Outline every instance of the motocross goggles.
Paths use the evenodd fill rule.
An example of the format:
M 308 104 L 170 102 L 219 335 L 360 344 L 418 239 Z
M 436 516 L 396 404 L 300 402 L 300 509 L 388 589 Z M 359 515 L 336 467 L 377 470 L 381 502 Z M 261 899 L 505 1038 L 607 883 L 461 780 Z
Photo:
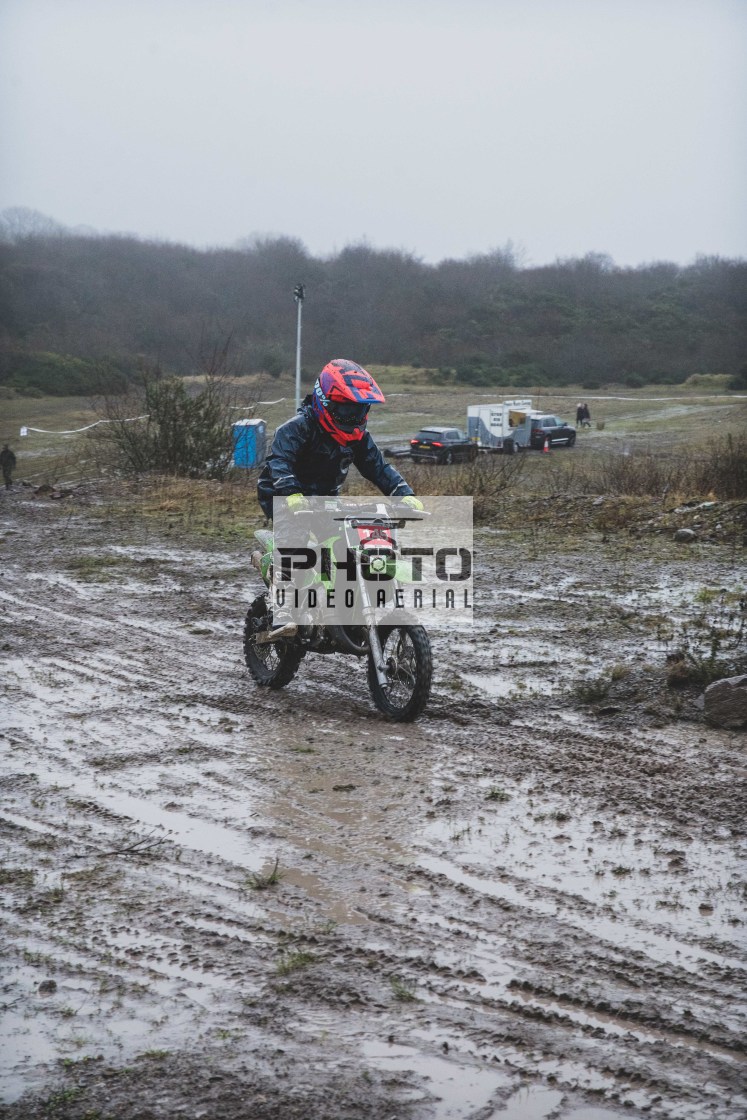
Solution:
M 352 430 L 365 424 L 370 408 L 370 403 L 349 402 L 331 401 L 327 407 L 327 411 L 335 423 L 343 430 Z

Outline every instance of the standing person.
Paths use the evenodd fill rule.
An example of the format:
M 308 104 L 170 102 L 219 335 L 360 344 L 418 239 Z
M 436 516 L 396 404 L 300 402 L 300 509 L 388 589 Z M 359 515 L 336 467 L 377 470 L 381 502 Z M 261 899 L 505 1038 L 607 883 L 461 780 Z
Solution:
M 576 425 L 581 426 L 583 422 L 584 416 L 584 408 L 583 403 L 579 402 L 576 409 Z
M 581 422 L 583 427 L 591 427 L 591 417 L 589 408 L 587 403 L 585 401 L 582 407 L 582 413 Z
M 6 442 L 0 452 L 0 465 L 6 490 L 12 489 L 12 473 L 16 466 L 16 457 Z
M 367 428 L 367 417 L 372 404 L 384 403 L 385 397 L 371 375 L 356 363 L 346 359 L 335 359 L 326 364 L 317 379 L 312 393 L 306 396 L 295 416 L 277 428 L 266 463 L 259 477 L 257 489 L 259 503 L 268 519 L 272 517 L 272 503 L 275 496 L 287 498 L 290 509 L 302 508 L 307 496 L 333 496 L 339 493 L 352 464 L 385 495 L 398 498 L 419 511 L 423 507 L 402 475 L 386 462 Z

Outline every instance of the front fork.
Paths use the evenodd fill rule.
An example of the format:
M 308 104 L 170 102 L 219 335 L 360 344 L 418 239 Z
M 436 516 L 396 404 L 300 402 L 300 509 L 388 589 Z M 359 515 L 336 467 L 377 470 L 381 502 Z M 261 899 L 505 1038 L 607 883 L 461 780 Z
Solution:
M 382 647 L 380 641 L 377 627 L 374 625 L 367 626 L 369 644 L 372 656 L 374 668 L 379 685 L 383 688 L 389 684 L 389 679 L 386 672 Z
M 371 603 L 367 586 L 363 580 L 359 578 L 359 587 L 363 601 L 363 612 L 374 669 L 379 685 L 383 688 L 387 687 L 389 682 L 384 661 L 383 651 L 377 627 L 375 623 L 375 609 Z

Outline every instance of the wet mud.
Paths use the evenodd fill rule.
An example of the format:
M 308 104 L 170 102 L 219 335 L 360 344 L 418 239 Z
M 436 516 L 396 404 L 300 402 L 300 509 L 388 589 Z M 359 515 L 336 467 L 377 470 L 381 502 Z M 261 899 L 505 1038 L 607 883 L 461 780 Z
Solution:
M 668 534 L 644 539 L 591 533 L 553 549 L 550 535 L 480 531 L 476 622 L 472 633 L 433 632 L 435 683 L 431 704 L 416 725 L 389 724 L 369 701 L 363 664 L 350 657 L 308 657 L 288 689 L 275 693 L 255 688 L 241 662 L 242 617 L 254 592 L 245 546 L 178 540 L 137 520 L 100 517 L 95 496 L 51 504 L 14 492 L 0 507 L 3 706 L 1 839 L 3 1117 L 131 1118 L 452 1120 L 619 1120 L 623 1117 L 736 1120 L 746 1114 L 744 877 L 746 735 L 706 726 L 694 691 L 666 687 L 666 656 L 706 589 L 744 588 L 744 548 L 717 541 L 683 549 Z

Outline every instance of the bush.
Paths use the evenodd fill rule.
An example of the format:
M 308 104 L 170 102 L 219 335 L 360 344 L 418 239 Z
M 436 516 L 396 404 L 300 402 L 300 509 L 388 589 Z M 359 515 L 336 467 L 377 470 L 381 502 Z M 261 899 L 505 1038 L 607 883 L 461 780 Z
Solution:
M 676 649 L 666 657 L 668 662 L 667 682 L 670 687 L 677 688 L 694 685 L 702 688 L 722 677 L 741 674 L 747 666 L 747 600 L 738 592 L 704 589 L 698 595 L 700 610 L 694 618 L 683 624 L 679 632 L 661 636 L 676 643 Z
M 143 370 L 138 391 L 106 402 L 104 408 L 106 423 L 91 430 L 92 439 L 113 449 L 120 467 L 130 473 L 155 472 L 178 476 L 224 478 L 232 460 L 231 396 L 225 380 L 218 376 L 206 376 L 202 390 L 190 395 L 183 381 L 175 376 L 166 376 L 157 368 L 153 370 Z
M 747 434 L 733 435 L 729 434 L 684 451 L 634 450 L 629 454 L 612 451 L 586 457 L 556 459 L 552 474 L 556 479 L 556 492 L 595 494 L 618 498 L 656 498 L 686 496 L 693 499 L 744 500 L 747 496 Z M 599 421 L 597 427 L 604 427 L 604 421 Z
M 720 500 L 737 500 L 747 498 L 747 435 L 743 434 L 736 436 L 729 434 L 724 438 L 711 440 L 702 456 L 695 457 L 692 461 L 692 472 L 693 482 L 696 492 L 703 494 L 712 494 Z
M 455 377 L 456 382 L 478 386 L 488 386 L 496 383 L 496 375 L 497 371 L 493 368 L 482 363 L 474 360 L 459 364 L 456 368 Z
M 497 371 L 498 375 L 497 384 L 509 386 L 545 386 L 549 384 L 549 376 L 540 365 L 533 364 L 511 366 Z
M 738 373 L 733 376 L 728 383 L 728 389 L 734 391 L 747 390 L 747 364 L 745 364 Z
M 39 352 L 25 353 L 17 351 L 4 355 L 0 367 L 0 383 L 23 396 L 89 396 L 105 393 L 115 393 L 125 391 L 128 381 L 126 371 L 115 361 L 95 362 L 51 352 Z
M 673 370 L 667 371 L 663 370 L 655 375 L 653 382 L 664 385 L 677 385 L 682 384 L 688 380 L 688 375 L 681 371 Z M 650 378 L 648 383 L 652 382 Z
M 696 373 L 682 379 L 682 384 L 689 389 L 696 389 L 700 392 L 711 393 L 721 393 L 727 391 L 729 378 L 726 374 L 708 373 Z
M 430 371 L 429 380 L 434 384 L 448 384 L 454 379 L 454 370 L 449 367 L 442 366 L 439 369 Z
M 518 454 L 510 456 L 481 454 L 472 462 L 459 464 L 447 470 L 443 466 L 427 465 L 408 465 L 406 472 L 407 480 L 419 494 L 450 496 L 455 495 L 471 496 L 473 500 L 473 513 L 476 523 L 487 523 L 494 520 L 502 498 L 518 484 L 527 466 L 527 456 Z
M 265 351 L 260 358 L 260 371 L 266 373 L 271 377 L 275 379 L 279 378 L 282 374 L 291 368 L 291 364 L 287 355 L 279 348 L 272 348 Z

